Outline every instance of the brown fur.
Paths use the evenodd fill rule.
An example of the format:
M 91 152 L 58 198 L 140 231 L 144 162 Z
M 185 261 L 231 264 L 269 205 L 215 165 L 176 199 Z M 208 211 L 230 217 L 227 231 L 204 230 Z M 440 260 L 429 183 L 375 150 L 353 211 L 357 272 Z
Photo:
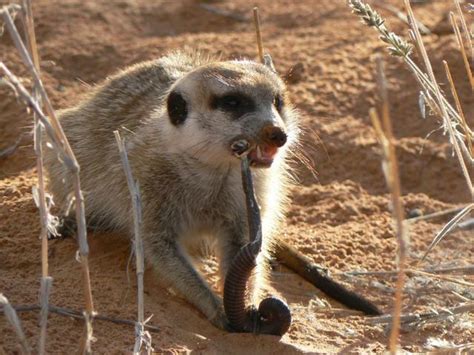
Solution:
M 287 167 L 285 161 L 288 149 L 296 139 L 298 131 L 295 114 L 288 101 L 279 115 L 272 105 L 275 93 L 285 94 L 284 84 L 271 70 L 258 63 L 247 61 L 220 62 L 195 54 L 175 53 L 160 59 L 135 65 L 109 78 L 90 93 L 78 106 L 59 112 L 61 123 L 81 167 L 81 179 L 88 218 L 103 226 L 132 233 L 131 202 L 113 133 L 117 129 L 125 138 L 134 176 L 140 186 L 143 204 L 143 233 L 145 257 L 155 268 L 157 275 L 168 282 L 190 302 L 198 308 L 217 326 L 225 327 L 227 323 L 221 300 L 208 285 L 192 264 L 186 251 L 186 245 L 191 244 L 203 236 L 211 236 L 216 242 L 221 274 L 225 275 L 230 263 L 240 248 L 248 242 L 245 201 L 241 185 L 239 160 L 233 156 L 229 148 L 232 141 L 241 136 L 254 144 L 260 144 L 259 134 L 265 124 L 280 125 L 287 131 L 289 142 L 280 149 L 272 166 L 267 169 L 254 169 L 257 196 L 262 209 L 264 238 L 264 253 L 259 262 L 256 285 L 262 285 L 266 274 L 265 254 L 271 247 L 273 231 L 283 216 L 288 180 Z M 225 113 L 209 108 L 210 95 L 229 90 L 244 92 L 253 98 L 257 104 L 256 110 L 237 120 L 230 119 Z M 66 207 L 71 189 L 70 178 L 52 150 L 46 149 L 46 164 L 49 174 L 50 188 L 56 202 Z M 188 104 L 188 116 L 183 125 L 176 127 L 170 123 L 166 107 L 168 93 L 176 89 L 182 93 Z M 255 289 L 254 301 L 262 296 L 261 290 Z

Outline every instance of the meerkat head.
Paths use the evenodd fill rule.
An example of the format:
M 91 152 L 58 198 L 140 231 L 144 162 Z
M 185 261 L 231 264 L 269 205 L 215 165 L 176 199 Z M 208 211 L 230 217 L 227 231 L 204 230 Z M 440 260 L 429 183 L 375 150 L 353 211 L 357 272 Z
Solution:
M 282 156 L 284 151 L 296 137 L 297 132 L 294 112 L 287 100 L 285 85 L 275 72 L 261 64 L 250 61 L 230 61 L 210 64 L 198 68 L 177 81 L 172 87 L 167 98 L 167 113 L 169 120 L 169 136 L 173 141 L 174 149 L 200 160 L 215 165 L 238 163 L 234 142 L 241 140 L 249 143 L 248 156 L 253 167 L 270 167 L 276 157 Z

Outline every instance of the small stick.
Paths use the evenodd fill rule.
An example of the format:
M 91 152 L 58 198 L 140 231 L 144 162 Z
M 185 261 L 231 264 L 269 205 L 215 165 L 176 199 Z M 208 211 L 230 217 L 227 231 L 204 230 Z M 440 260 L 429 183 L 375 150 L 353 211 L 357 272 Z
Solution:
M 463 128 L 465 133 L 469 151 L 471 156 L 474 157 L 474 152 L 472 142 L 473 137 L 471 135 L 464 114 L 454 83 L 448 64 L 446 60 L 443 60 L 443 63 L 448 81 L 449 82 L 452 95 L 455 101 L 456 107 L 458 111 L 461 118 L 461 124 Z
M 257 43 L 259 59 L 261 63 L 264 63 L 264 58 L 263 45 L 260 28 L 259 10 L 257 6 L 253 8 L 254 22 L 257 39 Z
M 20 319 L 19 319 L 15 310 L 4 295 L 0 293 L 0 305 L 1 305 L 6 318 L 11 325 L 15 332 L 20 342 L 24 354 L 31 354 L 31 351 L 21 325 Z
M 138 298 L 138 319 L 136 331 L 136 338 L 133 353 L 136 354 L 140 354 L 142 344 L 144 344 L 148 354 L 152 353 L 151 341 L 151 337 L 149 333 L 144 330 L 144 325 L 145 321 L 144 316 L 144 286 L 143 282 L 144 274 L 144 266 L 143 243 L 141 237 L 141 226 L 142 220 L 141 197 L 138 183 L 134 179 L 132 173 L 124 140 L 120 136 L 119 132 L 116 130 L 114 133 L 118 146 L 123 167 L 132 201 L 132 205 L 134 222 L 134 240 L 136 263 L 136 268 L 138 291 L 137 300 Z
M 83 312 L 69 308 L 59 307 L 49 304 L 48 309 L 50 313 L 54 313 L 59 315 L 73 318 L 77 319 L 86 320 Z M 135 321 L 112 317 L 100 314 L 96 314 L 93 319 L 95 320 L 111 322 L 117 324 L 122 324 L 126 325 L 135 326 L 136 322 Z M 41 305 L 22 305 L 14 306 L 10 305 L 15 311 L 19 313 L 23 312 L 36 311 L 41 311 Z M 153 326 L 145 323 L 144 327 L 152 332 L 156 332 L 160 331 L 160 327 Z
M 472 90 L 474 91 L 474 79 L 470 66 L 469 60 L 467 56 L 466 51 L 462 37 L 457 23 L 455 14 L 451 11 L 449 14 L 451 24 L 453 28 L 457 41 L 464 63 L 468 78 Z
M 430 321 L 434 321 L 446 318 L 453 315 L 465 313 L 474 311 L 474 303 L 468 303 L 453 308 L 447 309 L 443 309 L 429 312 L 419 313 L 406 314 L 401 316 L 400 320 L 402 324 L 406 324 L 423 321 L 425 322 Z M 366 321 L 370 324 L 388 324 L 392 322 L 393 315 L 385 315 L 380 317 L 371 318 Z

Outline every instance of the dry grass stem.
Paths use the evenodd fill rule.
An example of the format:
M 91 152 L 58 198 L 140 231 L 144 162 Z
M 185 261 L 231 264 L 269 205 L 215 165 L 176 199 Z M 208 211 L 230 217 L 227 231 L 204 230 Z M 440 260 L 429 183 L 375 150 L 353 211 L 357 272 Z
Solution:
M 6 318 L 9 323 L 10 323 L 18 338 L 23 352 L 25 354 L 31 354 L 31 351 L 21 325 L 20 319 L 19 319 L 15 310 L 4 295 L 0 293 L 0 305 L 1 305 Z
M 77 235 L 79 246 L 79 253 L 83 277 L 83 283 L 87 317 L 86 326 L 81 344 L 80 353 L 90 353 L 90 346 L 92 339 L 92 327 L 91 323 L 94 312 L 88 260 L 89 250 L 87 240 L 87 233 L 85 217 L 84 201 L 81 189 L 79 173 L 80 168 L 78 163 L 56 115 L 38 72 L 18 32 L 8 11 L 1 10 L 7 28 L 18 51 L 34 80 L 34 84 L 38 87 L 45 105 L 46 110 L 49 116 L 46 120 L 52 130 L 46 128 L 46 133 L 61 156 L 65 165 L 71 174 L 74 190 L 77 226 L 78 230 Z M 34 103 L 27 91 L 23 87 L 23 97 L 39 115 L 38 111 L 42 113 L 41 109 Z M 3 69 L 8 69 L 4 65 Z M 46 123 L 42 120 L 43 125 Z
M 473 146 L 472 142 L 474 138 L 471 134 L 471 132 L 467 124 L 457 92 L 454 83 L 448 64 L 444 59 L 443 63 L 448 81 L 450 85 L 451 92 L 455 102 L 456 107 L 461 118 L 461 123 L 466 136 L 467 143 L 470 155 L 474 157 L 474 153 Z
M 459 0 L 454 0 L 454 2 L 456 6 L 456 10 L 460 19 L 462 28 L 463 28 L 463 32 L 468 46 L 471 59 L 471 62 L 474 61 L 474 52 L 472 38 L 471 32 L 470 32 L 468 27 L 462 10 L 460 4 Z
M 467 303 L 453 308 L 436 310 L 428 312 L 421 313 L 405 314 L 400 317 L 400 321 L 402 324 L 406 324 L 418 322 L 426 322 L 437 321 L 445 319 L 452 316 L 465 313 L 469 313 L 474 311 L 474 303 Z M 373 324 L 388 324 L 392 323 L 392 315 L 385 315 L 378 317 L 373 317 L 367 320 L 368 323 Z
M 408 24 L 409 24 L 409 21 L 406 14 L 405 14 L 396 7 L 390 4 L 379 1 L 378 0 L 377 5 L 385 9 L 395 15 L 402 21 Z M 427 35 L 431 34 L 431 30 L 429 28 L 419 21 L 418 22 L 418 26 L 420 30 L 423 35 Z
M 414 75 L 423 90 L 426 100 L 434 112 L 438 113 L 443 119 L 443 126 L 444 132 L 448 132 L 453 145 L 455 145 L 455 151 L 458 158 L 460 149 L 466 154 L 466 159 L 474 163 L 473 157 L 468 154 L 464 141 L 464 135 L 457 131 L 457 127 L 461 122 L 461 118 L 457 111 L 451 106 L 449 102 L 443 95 L 439 96 L 439 88 L 436 82 L 432 82 L 431 75 L 426 75 L 409 56 L 413 47 L 402 38 L 387 29 L 384 19 L 367 4 L 359 0 L 348 0 L 348 4 L 352 11 L 360 17 L 367 26 L 373 27 L 379 32 L 381 40 L 389 45 L 388 49 L 391 54 L 402 58 Z M 419 51 L 421 57 L 425 58 L 423 52 L 427 53 L 422 47 L 421 35 L 415 33 L 416 22 L 413 16 L 409 16 L 410 23 L 413 27 L 412 31 L 412 35 Z M 460 161 L 461 167 L 471 191 L 472 191 L 472 184 L 467 171 L 464 161 Z M 445 119 L 440 106 L 443 106 L 449 115 L 450 121 Z M 452 128 L 447 127 L 451 123 Z M 457 139 L 457 143 L 452 141 Z
M 383 169 L 388 188 L 391 194 L 391 200 L 398 246 L 398 269 L 399 269 L 396 286 L 393 311 L 393 319 L 389 343 L 389 349 L 392 354 L 396 354 L 399 334 L 399 320 L 402 306 L 403 288 L 405 281 L 405 268 L 408 250 L 408 239 L 405 233 L 403 221 L 404 220 L 402 203 L 401 202 L 401 192 L 398 165 L 395 152 L 394 141 L 389 114 L 388 92 L 383 67 L 383 63 L 380 57 L 377 57 L 377 78 L 378 90 L 380 97 L 380 109 L 383 119 L 383 127 L 375 109 L 370 109 L 370 116 L 383 151 Z
M 264 63 L 264 56 L 263 45 L 260 28 L 260 24 L 259 11 L 258 7 L 254 7 L 253 10 L 254 23 L 256 32 L 257 39 L 257 43 L 259 59 L 261 63 Z
M 467 75 L 469 81 L 471 86 L 471 90 L 474 90 L 474 80 L 469 61 L 461 34 L 457 23 L 455 14 L 452 12 L 450 12 L 449 17 L 450 17 L 450 21 L 454 31 L 456 38 L 464 63 Z
M 136 325 L 136 339 L 133 354 L 140 354 L 143 344 L 147 353 L 149 354 L 153 351 L 151 335 L 144 328 L 145 321 L 144 314 L 144 286 L 143 282 L 144 272 L 144 262 L 143 243 L 141 237 L 141 225 L 142 221 L 141 198 L 138 182 L 134 180 L 128 158 L 128 156 L 124 140 L 122 140 L 118 131 L 113 131 L 117 142 L 123 167 L 131 197 L 134 223 L 134 242 L 136 263 L 136 267 L 138 291 L 137 297 L 138 301 L 138 321 Z
M 412 223 L 417 222 L 423 220 L 427 220 L 441 217 L 449 215 L 453 215 L 461 211 L 465 206 L 463 207 L 458 207 L 452 208 L 445 210 L 432 213 L 415 217 L 411 218 L 405 220 L 406 223 Z
M 43 127 L 38 119 L 37 114 L 33 111 L 34 129 L 34 148 L 37 159 L 37 166 L 38 182 L 37 189 L 38 197 L 37 202 L 40 213 L 41 232 L 40 236 L 41 244 L 41 255 L 42 273 L 40 291 L 40 304 L 42 308 L 40 315 L 40 335 L 38 347 L 39 354 L 45 354 L 47 330 L 48 310 L 49 296 L 52 285 L 52 279 L 49 275 L 48 268 L 48 233 L 50 217 L 49 208 L 46 199 L 44 176 L 42 144 L 42 135 Z M 39 59 L 34 28 L 34 23 L 31 4 L 30 0 L 22 0 L 23 15 L 22 18 L 24 26 L 24 32 L 26 36 L 29 53 L 33 61 L 34 67 L 40 74 Z M 41 106 L 41 96 L 39 87 L 36 83 L 33 88 L 33 98 L 37 101 L 39 106 Z
M 407 274 L 420 272 L 421 273 L 430 275 L 441 274 L 453 274 L 470 275 L 474 275 L 474 265 L 469 265 L 465 266 L 454 267 L 434 268 L 426 268 L 421 270 L 409 268 L 406 271 Z M 396 276 L 399 272 L 399 270 L 388 270 L 386 271 L 351 271 L 347 272 L 337 273 L 337 275 L 350 276 L 348 277 L 359 276 L 389 276 L 387 277 Z
M 469 214 L 474 208 L 474 203 L 471 203 L 464 208 L 451 219 L 437 234 L 427 249 L 422 258 L 420 262 L 424 261 L 427 256 L 432 249 L 441 242 L 441 240 L 453 230 L 463 218 Z
M 83 312 L 76 310 L 62 307 L 58 307 L 50 304 L 48 307 L 49 312 L 63 316 L 77 319 L 86 320 Z M 123 325 L 136 326 L 136 321 L 118 318 L 108 316 L 96 313 L 94 317 L 94 320 L 110 322 L 116 324 Z M 14 306 L 10 305 L 17 313 L 33 311 L 41 311 L 41 305 L 22 305 Z M 145 323 L 144 328 L 152 332 L 159 332 L 161 328 L 154 326 Z M 0 306 L 0 312 L 2 309 Z

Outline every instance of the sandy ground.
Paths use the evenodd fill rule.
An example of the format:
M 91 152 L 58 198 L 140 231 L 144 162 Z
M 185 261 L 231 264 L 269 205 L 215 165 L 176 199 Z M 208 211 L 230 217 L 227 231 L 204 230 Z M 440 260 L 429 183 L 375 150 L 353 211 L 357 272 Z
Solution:
M 317 175 L 302 167 L 296 168 L 301 185 L 292 192 L 293 202 L 283 234 L 288 241 L 319 264 L 329 268 L 334 277 L 373 300 L 388 314 L 392 307 L 394 280 L 386 276 L 344 277 L 343 272 L 358 270 L 394 270 L 396 245 L 391 225 L 389 201 L 380 165 L 380 152 L 367 112 L 375 101 L 374 54 L 386 52 L 376 33 L 362 25 L 341 1 L 290 0 L 262 1 L 254 1 L 261 6 L 265 47 L 273 56 L 277 68 L 282 74 L 298 62 L 305 68 L 302 80 L 289 86 L 291 97 L 300 111 L 308 132 L 304 149 L 313 162 Z M 89 87 L 120 68 L 143 60 L 155 58 L 174 48 L 196 48 L 226 57 L 255 57 L 255 40 L 251 21 L 241 22 L 207 12 L 198 6 L 200 1 L 169 1 L 117 0 L 111 1 L 35 0 L 34 9 L 44 82 L 55 106 L 61 108 L 76 103 Z M 284 354 L 304 352 L 383 352 L 388 341 L 387 330 L 380 325 L 368 325 L 369 318 L 347 311 L 287 269 L 277 265 L 273 278 L 274 286 L 290 304 L 294 321 L 288 333 L 281 338 L 243 334 L 228 334 L 212 327 L 197 310 L 157 283 L 151 270 L 145 273 L 145 312 L 161 330 L 152 334 L 154 348 L 161 353 L 178 353 L 193 350 L 199 353 L 263 353 Z M 20 146 L 13 154 L 0 160 L 0 291 L 15 305 L 37 303 L 40 274 L 39 218 L 31 193 L 36 177 L 30 135 L 31 119 L 7 89 L 0 88 L 0 150 L 9 147 L 22 135 Z M 428 213 L 459 206 L 469 201 L 468 192 L 456 161 L 435 116 L 422 120 L 418 107 L 418 89 L 408 71 L 398 60 L 385 56 L 394 128 L 401 173 L 405 211 L 416 209 Z M 91 252 L 90 263 L 94 301 L 98 313 L 134 320 L 136 305 L 134 267 L 130 268 L 130 281 L 126 273 L 131 243 L 121 235 L 97 233 L 89 236 Z M 50 272 L 54 280 L 51 301 L 55 305 L 79 309 L 83 306 L 80 266 L 75 259 L 76 241 L 70 239 L 50 242 Z M 403 311 L 416 312 L 455 306 L 474 298 L 472 288 L 431 278 L 409 277 Z M 424 324 L 402 330 L 401 345 L 404 350 L 417 352 L 429 349 L 430 338 L 441 339 L 456 345 L 473 342 L 473 314 L 465 314 L 448 321 Z M 474 126 L 474 103 L 453 35 L 442 33 L 425 37 L 438 77 L 446 85 L 440 60 L 448 59 L 470 124 Z M 460 266 L 472 263 L 474 254 L 472 233 L 457 231 L 440 244 L 429 257 L 425 266 Z M 133 349 L 133 327 L 95 321 L 93 350 L 98 353 L 125 353 Z M 81 321 L 51 314 L 48 325 L 48 349 L 50 353 L 68 353 L 76 349 L 83 326 Z M 416 223 L 411 229 L 410 265 L 414 266 L 446 218 Z M 441 28 L 445 14 L 454 7 L 451 2 L 438 0 L 415 6 L 416 15 L 431 28 Z M 26 74 L 8 36 L 0 37 L 1 60 L 26 80 Z M 4 319 L 0 317 L 0 353 L 15 353 L 18 347 L 16 338 Z M 216 6 L 250 18 L 252 2 L 241 0 L 212 1 Z M 35 346 L 38 340 L 37 312 L 21 313 L 22 323 L 30 343 Z M 406 25 L 385 10 L 381 10 L 393 30 L 406 35 Z M 216 283 L 216 264 L 213 259 L 202 263 L 210 283 Z M 454 275 L 454 279 L 474 282 L 472 275 Z M 402 1 L 390 1 L 400 7 Z

